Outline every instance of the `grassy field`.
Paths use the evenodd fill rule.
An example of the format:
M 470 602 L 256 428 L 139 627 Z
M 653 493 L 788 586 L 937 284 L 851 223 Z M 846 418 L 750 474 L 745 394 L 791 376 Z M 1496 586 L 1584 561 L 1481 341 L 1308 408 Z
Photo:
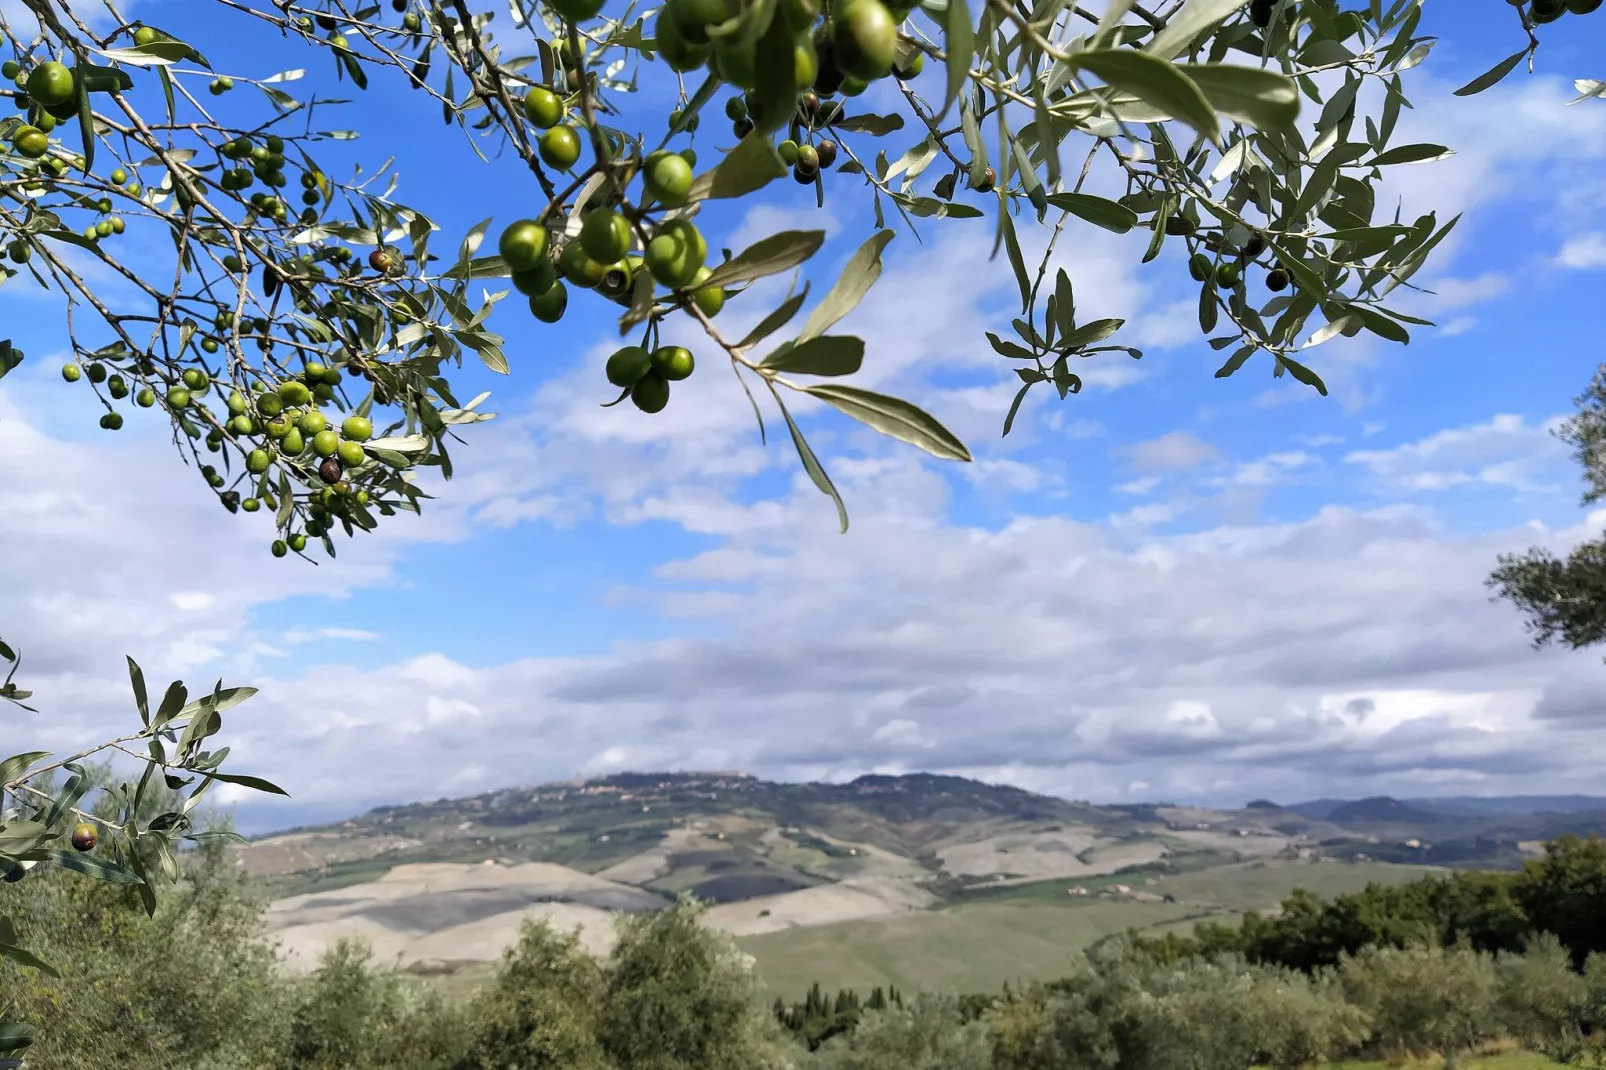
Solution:
M 1567 1065 L 1555 1062 L 1537 1053 L 1518 1051 L 1510 1051 L 1495 1054 L 1464 1056 L 1457 1060 L 1457 1066 L 1479 1070 L 1546 1070 Z M 1427 1060 L 1398 1063 L 1348 1061 L 1323 1065 L 1323 1070 L 1441 1070 L 1444 1064 L 1442 1057 Z
M 1061 977 L 1084 949 L 1101 938 L 1131 927 L 1181 919 L 1189 908 L 1174 904 L 1145 904 L 1099 901 L 1074 906 L 1022 900 L 964 905 L 885 918 L 801 928 L 740 939 L 737 943 L 756 958 L 759 975 L 768 989 L 791 1000 L 801 998 L 813 981 L 829 988 L 848 987 L 867 989 L 891 983 L 903 989 L 964 992 L 995 991 L 1006 981 Z
M 1438 868 L 1375 862 L 1345 863 L 1326 861 L 1268 861 L 1210 868 L 1165 878 L 1148 890 L 1173 894 L 1182 902 L 1218 904 L 1232 910 L 1270 909 L 1298 887 L 1325 898 L 1360 890 L 1370 883 L 1396 884 L 1414 880 L 1424 875 L 1446 872 Z
M 769 990 L 788 999 L 800 998 L 815 980 L 827 989 L 894 984 L 903 989 L 966 992 L 996 991 L 1006 981 L 1050 979 L 1064 974 L 1089 945 L 1128 929 L 1189 931 L 1203 917 L 1229 921 L 1242 911 L 1273 908 L 1297 886 L 1327 896 L 1363 888 L 1368 882 L 1397 883 L 1415 879 L 1429 869 L 1380 863 L 1271 862 L 1227 866 L 1159 879 L 1153 886 L 1134 881 L 1146 891 L 1177 896 L 1174 903 L 1068 897 L 1063 890 L 1074 881 L 1053 882 L 1061 890 L 1051 899 L 1044 892 L 1050 881 L 1018 886 L 1031 892 L 1014 898 L 964 903 L 926 912 L 797 929 L 740 939 L 740 946 L 755 957 L 761 979 Z

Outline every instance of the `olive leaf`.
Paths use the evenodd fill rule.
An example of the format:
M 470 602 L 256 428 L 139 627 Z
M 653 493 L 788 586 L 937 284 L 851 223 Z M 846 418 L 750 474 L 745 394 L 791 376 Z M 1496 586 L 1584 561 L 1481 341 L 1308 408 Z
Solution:
M 769 137 L 756 130 L 741 141 L 717 166 L 695 179 L 687 198 L 688 204 L 703 200 L 737 198 L 756 191 L 775 179 L 787 175 L 788 169 L 775 150 Z
M 23 820 L 0 826 L 0 854 L 15 857 L 24 854 L 40 844 L 48 837 L 48 829 L 39 821 Z
M 1325 385 L 1318 375 L 1307 367 L 1284 355 L 1278 355 L 1278 366 L 1285 369 L 1298 381 L 1305 385 L 1314 387 L 1321 396 L 1327 396 L 1328 391 Z
M 1115 233 L 1127 233 L 1137 224 L 1138 216 L 1131 209 L 1115 201 L 1094 195 L 1076 192 L 1062 192 L 1048 195 L 1047 200 L 1049 204 L 1067 211 L 1090 223 Z
M 738 342 L 738 348 L 746 349 L 778 330 L 792 319 L 806 301 L 810 286 L 805 282 L 802 290 L 791 295 L 779 306 L 768 314 Z
M 863 243 L 850 259 L 833 287 L 811 313 L 798 337 L 799 344 L 822 334 L 855 308 L 878 279 L 882 270 L 882 252 L 895 236 L 895 232 L 885 229 L 877 231 Z
M 703 287 L 724 286 L 753 280 L 786 271 L 804 262 L 820 248 L 824 241 L 824 231 L 785 231 L 762 239 L 716 269 L 698 285 Z
M 29 767 L 42 758 L 48 757 L 50 752 L 41 751 L 25 752 L 9 757 L 0 763 L 0 787 L 15 781 Z
M 905 125 L 903 117 L 897 114 L 886 115 L 864 114 L 838 120 L 832 124 L 835 129 L 844 131 L 865 133 L 871 136 L 884 136 L 902 129 Z
M 188 716 L 203 710 L 212 710 L 222 714 L 257 694 L 258 688 L 247 686 L 235 686 L 225 688 L 221 687 L 199 699 L 185 705 L 177 716 Z
M 1163 28 L 1145 45 L 1144 51 L 1163 60 L 1172 60 L 1199 36 L 1244 6 L 1247 0 L 1190 0 L 1181 10 L 1168 17 Z
M 13 1052 L 21 1050 L 32 1044 L 34 1031 L 32 1026 L 23 1023 L 0 1021 L 0 1053 Z
M 62 868 L 72 870 L 110 883 L 130 885 L 142 883 L 140 876 L 131 869 L 110 860 L 76 852 L 53 849 L 33 852 L 40 861 L 47 861 Z
M 26 948 L 20 948 L 12 943 L 0 943 L 0 959 L 10 959 L 20 966 L 31 966 L 42 974 L 47 974 L 51 977 L 61 977 L 61 971 Z
M 805 392 L 819 398 L 845 414 L 888 436 L 904 441 L 942 459 L 969 461 L 973 458 L 964 444 L 937 420 L 913 404 L 902 399 L 843 384 L 820 384 L 804 387 Z
M 753 118 L 755 127 L 754 134 L 769 134 L 786 125 L 796 110 L 797 89 L 794 57 L 795 39 L 784 19 L 773 19 L 756 46 L 755 63 L 758 82 L 755 92 L 756 114 Z
M 131 656 L 125 656 L 138 712 L 144 725 L 149 726 L 150 718 L 147 692 L 142 670 Z
M 1454 155 L 1453 151 L 1442 145 L 1428 144 L 1415 144 L 1396 147 L 1386 151 L 1367 161 L 1366 166 L 1384 166 L 1396 164 L 1408 164 L 1437 161 Z
M 1126 91 L 1192 127 L 1211 142 L 1220 143 L 1220 129 L 1216 113 L 1198 86 L 1175 65 L 1142 52 L 1114 49 L 1081 53 L 1074 57 L 1077 67 L 1090 71 L 1113 88 Z
M 1068 333 L 1061 342 L 1061 346 L 1064 350 L 1069 351 L 1104 340 L 1115 334 L 1125 323 L 1125 319 L 1113 318 L 1105 318 L 1091 321 Z
M 276 785 L 262 778 L 243 774 L 228 774 L 215 772 L 203 774 L 210 780 L 216 780 L 251 788 L 257 790 L 288 797 L 289 793 Z
M 70 811 L 78 803 L 91 787 L 91 781 L 84 769 L 76 763 L 67 763 L 65 768 L 73 774 L 65 784 L 61 793 L 54 801 L 44 823 L 48 827 L 53 827 L 64 812 Z
M 777 392 L 776 400 L 791 435 L 792 441 L 807 474 L 818 489 L 832 500 L 836 507 L 839 521 L 839 531 L 844 534 L 848 529 L 848 515 L 842 498 L 799 429 L 789 411 Z
M 159 727 L 179 716 L 185 707 L 185 703 L 188 693 L 182 682 L 176 681 L 171 684 L 166 692 L 155 716 L 154 725 Z
M 948 0 L 948 7 L 944 19 L 946 62 L 946 86 L 941 114 L 945 115 L 964 86 L 968 78 L 970 63 L 975 51 L 975 36 L 972 18 L 966 0 Z
M 865 347 L 863 340 L 850 336 L 819 336 L 784 345 L 761 361 L 760 367 L 782 373 L 795 373 L 828 376 L 851 375 L 861 368 Z
M 1454 96 L 1468 96 L 1477 94 L 1495 85 L 1507 76 L 1530 51 L 1524 48 L 1509 56 L 1493 67 L 1468 83 L 1455 90 Z
M 1296 120 L 1300 109 L 1299 90 L 1291 79 L 1277 72 L 1241 66 L 1221 64 L 1198 64 L 1179 67 L 1199 89 L 1212 107 L 1224 115 L 1259 129 L 1270 130 L 1288 126 Z

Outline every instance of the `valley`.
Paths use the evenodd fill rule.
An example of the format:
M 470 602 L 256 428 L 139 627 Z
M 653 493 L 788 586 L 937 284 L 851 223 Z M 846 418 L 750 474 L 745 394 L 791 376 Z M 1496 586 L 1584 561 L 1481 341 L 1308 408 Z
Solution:
M 1056 976 L 1081 951 L 1132 928 L 1153 934 L 1272 909 L 1296 887 L 1325 896 L 1409 880 L 1482 851 L 1481 865 L 1510 865 L 1550 829 L 1590 826 L 1599 813 L 1440 813 L 1390 800 L 1288 809 L 1261 800 L 1237 810 L 1166 806 L 1092 806 L 953 776 L 864 777 L 846 784 L 777 784 L 734 773 L 627 775 L 378 809 L 337 825 L 286 831 L 236 849 L 235 862 L 273 902 L 265 916 L 287 971 L 303 972 L 343 936 L 367 940 L 378 962 L 440 979 L 451 989 L 471 988 L 532 917 L 578 933 L 588 951 L 607 953 L 618 914 L 658 910 L 686 892 L 710 904 L 703 923 L 736 937 L 768 989 L 792 999 L 810 984 L 870 987 L 881 984 L 959 991 L 992 990 L 1004 982 Z

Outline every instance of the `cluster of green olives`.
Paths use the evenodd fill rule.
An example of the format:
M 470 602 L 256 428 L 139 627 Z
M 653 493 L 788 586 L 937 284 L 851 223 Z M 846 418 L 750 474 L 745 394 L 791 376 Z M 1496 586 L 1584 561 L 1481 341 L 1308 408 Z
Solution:
M 364 447 L 375 431 L 368 417 L 355 413 L 345 416 L 336 428 L 323 408 L 336 399 L 335 388 L 341 381 L 341 369 L 318 362 L 306 362 L 300 375 L 276 384 L 261 384 L 247 394 L 229 386 L 222 415 L 207 409 L 205 399 L 219 383 L 203 366 L 188 367 L 158 395 L 150 384 L 133 389 L 123 374 L 96 360 L 83 365 L 68 363 L 62 367 L 62 378 L 71 383 L 86 378 L 114 401 L 131 396 L 141 409 L 161 404 L 177 416 L 196 416 L 213 425 L 203 436 L 207 450 L 220 453 L 229 437 L 241 446 L 252 495 L 244 497 L 232 490 L 219 495 L 227 509 L 251 512 L 278 506 L 267 474 L 276 463 L 294 466 L 302 476 L 313 472 L 322 486 L 314 494 L 305 535 L 316 537 L 328 532 L 334 518 L 350 514 L 349 504 L 367 505 L 369 492 L 351 485 L 350 476 L 373 463 Z M 275 556 L 304 548 L 306 538 L 298 534 L 274 543 Z M 149 383 L 163 385 L 149 361 L 136 361 L 130 370 Z M 201 474 L 216 491 L 228 482 L 213 465 L 203 465 Z M 101 417 L 100 427 L 116 431 L 123 426 L 123 414 L 111 409 Z M 206 335 L 196 344 L 204 354 L 214 354 L 221 348 L 216 338 Z
M 558 322 L 568 306 L 568 285 L 594 290 L 618 303 L 627 304 L 636 278 L 645 270 L 657 284 L 679 293 L 684 303 L 693 303 L 703 316 L 716 316 L 724 306 L 724 290 L 697 285 L 712 272 L 706 265 L 707 242 L 690 218 L 670 218 L 654 224 L 645 213 L 650 207 L 673 208 L 685 203 L 692 184 L 690 153 L 661 150 L 648 155 L 640 168 L 644 208 L 627 213 L 604 203 L 585 212 L 578 234 L 558 250 L 544 220 L 522 219 L 504 228 L 497 247 L 511 274 L 513 286 L 528 298 L 531 313 L 544 323 Z
M 543 162 L 561 171 L 568 171 L 578 162 L 581 152 L 580 129 L 567 121 L 569 107 L 565 99 L 549 87 L 539 85 L 531 88 L 522 101 L 522 108 L 525 118 L 541 132 L 537 139 L 537 150 Z
M 790 136 L 777 147 L 799 183 L 809 183 L 835 160 L 838 146 L 830 140 L 813 143 L 812 132 L 824 129 L 842 116 L 841 103 L 826 98 L 857 96 L 876 80 L 892 75 L 908 80 L 921 74 L 925 56 L 913 50 L 900 62 L 898 25 L 916 5 L 902 0 L 890 4 L 877 0 L 834 0 L 822 22 L 815 26 L 815 15 L 804 0 L 784 0 L 781 14 L 794 38 L 792 46 L 794 81 L 800 97 Z M 726 101 L 726 114 L 736 138 L 746 137 L 758 120 L 756 42 L 741 42 L 733 36 L 712 38 L 708 28 L 729 18 L 724 0 L 669 0 L 655 22 L 656 46 L 670 68 L 683 73 L 704 66 L 726 82 L 747 92 Z
M 872 82 L 891 74 L 897 55 L 899 23 L 917 6 L 904 0 L 889 4 L 876 0 L 835 0 L 822 24 L 814 27 L 815 13 L 801 0 L 789 0 L 781 5 L 781 15 L 795 38 L 793 49 L 795 81 L 799 92 L 812 87 L 822 96 L 860 93 Z M 709 29 L 731 17 L 723 0 L 668 0 L 654 24 L 657 49 L 671 69 L 684 73 L 705 66 L 724 81 L 748 91 L 757 88 L 757 42 L 737 40 L 737 35 L 712 38 Z
M 1197 282 L 1213 281 L 1220 289 L 1233 289 L 1242 282 L 1247 268 L 1258 263 L 1267 250 L 1266 238 L 1258 233 L 1251 233 L 1241 246 L 1234 247 L 1223 234 L 1212 231 L 1201 237 L 1200 242 L 1208 251 L 1196 251 L 1189 260 L 1190 275 Z M 1288 289 L 1292 282 L 1288 271 L 1273 260 L 1266 267 L 1265 284 L 1267 289 L 1275 293 Z M 1197 225 L 1186 216 L 1178 214 L 1166 219 L 1165 232 L 1170 236 L 1191 237 L 1197 233 Z
M 605 373 L 609 382 L 628 391 L 633 404 L 644 412 L 657 413 L 668 404 L 671 382 L 687 379 L 692 374 L 695 364 L 693 354 L 684 347 L 676 345 L 662 345 L 650 351 L 642 346 L 629 346 L 619 349 L 608 358 Z
M 39 160 L 45 158 L 49 150 L 49 134 L 58 124 L 73 118 L 77 112 L 77 92 L 76 77 L 72 69 L 57 61 L 46 61 L 26 70 L 17 60 L 6 60 L 0 67 L 0 73 L 12 80 L 17 89 L 12 95 L 18 110 L 27 113 L 27 120 L 12 131 L 10 138 L 12 152 L 28 159 Z M 47 162 L 57 177 L 65 173 L 66 165 L 56 159 Z
M 1529 7 L 1529 17 L 1534 24 L 1546 24 L 1555 21 L 1565 14 L 1587 15 L 1594 12 L 1601 7 L 1603 0 L 1531 0 Z

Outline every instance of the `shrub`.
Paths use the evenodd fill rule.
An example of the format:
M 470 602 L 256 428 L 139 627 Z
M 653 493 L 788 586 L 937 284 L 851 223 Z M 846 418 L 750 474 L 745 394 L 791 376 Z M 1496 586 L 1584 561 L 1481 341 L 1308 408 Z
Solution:
M 1344 959 L 1340 967 L 1346 998 L 1372 1016 L 1374 1048 L 1388 1057 L 1442 1053 L 1449 1062 L 1460 1053 L 1500 1034 L 1498 987 L 1493 957 L 1479 954 L 1467 948 L 1445 948 L 1373 949 Z
M 364 943 L 341 940 L 326 952 L 311 977 L 292 983 L 293 1005 L 277 1065 L 285 1070 L 444 1070 L 459 1065 L 467 1038 L 463 1014 L 445 1004 L 439 994 L 392 970 L 375 970 L 369 966 L 371 951 Z
M 1261 1010 L 1261 1060 L 1279 1070 L 1289 1070 L 1334 1059 L 1362 1049 L 1372 1034 L 1372 1022 L 1365 1010 L 1346 1001 L 1337 977 L 1327 970 L 1312 977 L 1293 970 L 1265 970 L 1256 987 L 1255 998 Z
M 620 1070 L 749 1070 L 772 1061 L 779 1028 L 772 1015 L 758 1006 L 750 959 L 739 951 L 728 937 L 702 927 L 698 920 L 703 908 L 688 898 L 652 915 L 625 916 L 619 923 L 619 938 L 607 966 L 598 1034 L 604 1052 Z
M 154 916 L 146 916 L 133 889 L 47 868 L 16 884 L 0 884 L 0 914 L 18 918 L 21 941 L 60 971 L 60 978 L 0 960 L 0 1017 L 39 1025 L 37 1042 L 27 1051 L 28 1070 L 166 1070 L 170 1067 L 254 1067 L 277 1044 L 285 1010 L 284 989 L 274 974 L 273 951 L 256 939 L 261 905 L 248 895 L 239 877 L 225 868 L 221 851 L 210 848 L 192 857 L 177 891 L 164 895 Z
M 1554 935 L 1542 934 L 1534 938 L 1525 953 L 1501 955 L 1497 961 L 1500 1019 L 1505 1031 L 1525 1047 L 1567 1062 L 1580 1050 L 1583 1035 L 1581 1020 L 1588 994 L 1588 982 L 1572 969 L 1571 956 Z
M 810 1065 L 821 1070 L 990 1070 L 993 1066 L 993 1045 L 985 1019 L 964 1022 L 956 1000 L 924 995 L 905 1006 L 867 1012 L 852 1035 L 837 1036 L 823 1045 L 814 1055 Z
M 493 983 L 478 993 L 470 1006 L 466 1066 L 472 1070 L 500 1070 L 507 1067 L 536 1070 L 598 1070 L 608 1065 L 597 1035 L 604 984 L 600 965 L 580 947 L 577 935 L 556 933 L 547 922 L 525 922 L 517 945 L 505 952 Z

